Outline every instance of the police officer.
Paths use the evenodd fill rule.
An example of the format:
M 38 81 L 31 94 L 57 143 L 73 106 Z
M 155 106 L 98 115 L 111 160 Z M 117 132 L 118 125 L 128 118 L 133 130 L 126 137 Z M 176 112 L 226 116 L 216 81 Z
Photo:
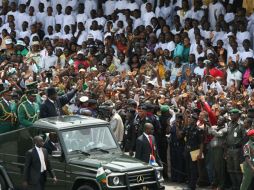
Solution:
M 135 119 L 136 110 L 132 108 L 127 108 L 126 113 L 126 119 L 124 133 L 124 140 L 123 138 L 124 144 L 123 144 L 125 152 L 129 152 L 129 155 L 132 156 L 134 155 L 136 140 L 137 136 L 137 132 L 136 128 Z
M 196 114 L 191 114 L 188 122 L 188 126 L 187 127 L 183 129 L 182 134 L 184 138 L 185 136 L 186 142 L 185 148 L 186 160 L 186 170 L 191 173 L 188 174 L 189 177 L 188 182 L 189 180 L 188 189 L 195 190 L 196 188 L 197 181 L 198 177 L 198 170 L 197 161 L 193 161 L 191 157 L 191 151 L 198 150 L 199 150 L 199 152 L 197 156 L 197 159 L 201 159 L 202 157 L 203 147 L 203 143 L 202 141 L 203 137 L 203 133 L 197 126 L 198 115 Z
M 170 151 L 171 171 L 171 180 L 174 181 L 179 182 L 183 182 L 185 178 L 185 163 L 184 154 L 185 144 L 184 137 L 180 135 L 179 135 L 182 130 L 183 132 L 184 127 L 183 120 L 183 115 L 179 113 L 176 115 L 176 119 L 175 121 L 170 129 L 170 134 L 171 134 L 169 143 L 170 147 Z
M 225 167 L 224 152 L 224 148 L 225 138 L 227 131 L 226 120 L 223 116 L 219 116 L 217 124 L 219 125 L 217 126 L 212 126 L 208 129 L 208 133 L 212 135 L 213 135 L 213 139 L 210 142 L 212 161 L 214 168 L 214 184 L 217 188 L 222 189 L 224 189 L 225 183 Z
M 147 116 L 147 106 L 145 104 L 141 104 L 138 108 L 138 114 L 135 119 L 135 122 L 137 130 L 137 137 L 141 136 L 142 135 L 144 131 L 144 127 L 145 123 L 151 123 L 151 122 Z
M 248 131 L 247 136 L 249 137 L 249 141 L 245 144 L 243 148 L 244 152 L 245 161 L 243 167 L 243 178 L 240 190 L 246 190 L 250 189 L 252 180 L 253 180 L 254 176 L 254 129 L 252 129 Z
M 243 140 L 245 135 L 245 131 L 241 124 L 239 119 L 240 117 L 240 110 L 236 109 L 232 109 L 230 112 L 231 120 L 228 124 L 228 128 L 226 138 L 226 158 L 227 170 L 229 174 L 232 184 L 232 189 L 235 190 L 239 190 L 241 184 L 242 176 L 240 168 L 241 160 L 240 155 L 241 157 L 241 151 Z
M 12 89 L 8 87 L 0 92 L 0 94 L 2 97 L 0 99 L 0 133 L 3 133 L 8 132 L 14 129 L 15 128 L 17 123 L 16 108 L 15 102 L 11 100 L 12 98 Z

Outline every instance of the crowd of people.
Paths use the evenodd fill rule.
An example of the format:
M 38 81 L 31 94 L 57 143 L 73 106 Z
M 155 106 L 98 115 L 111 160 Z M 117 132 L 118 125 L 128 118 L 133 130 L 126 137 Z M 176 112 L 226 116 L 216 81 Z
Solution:
M 147 162 L 151 159 L 149 154 L 154 155 L 156 161 L 164 167 L 163 174 L 165 179 L 181 183 L 187 182 L 189 189 L 194 189 L 198 186 L 211 186 L 216 189 L 248 190 L 253 188 L 252 180 L 254 175 L 253 119 L 254 115 L 254 57 L 253 53 L 254 41 L 254 5 L 253 1 L 228 0 L 106 0 L 2 0 L 0 6 L 0 132 L 4 133 L 23 127 L 30 127 L 40 118 L 64 115 L 79 114 L 108 120 L 117 140 L 121 143 L 122 149 L 130 155 Z M 146 136 L 151 146 L 146 156 L 140 153 Z

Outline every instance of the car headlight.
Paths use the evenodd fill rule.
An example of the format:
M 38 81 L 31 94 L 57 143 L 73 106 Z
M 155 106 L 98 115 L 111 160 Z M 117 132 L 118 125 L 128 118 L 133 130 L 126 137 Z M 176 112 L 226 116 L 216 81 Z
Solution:
M 123 175 L 115 175 L 111 176 L 108 176 L 108 180 L 107 181 L 109 182 L 107 182 L 109 186 L 124 186 L 126 184 L 125 181 L 125 176 Z
M 113 177 L 113 184 L 117 186 L 120 182 L 120 181 L 119 177 Z
M 161 180 L 163 178 L 161 174 L 161 171 L 160 170 L 156 170 L 156 176 L 158 180 Z

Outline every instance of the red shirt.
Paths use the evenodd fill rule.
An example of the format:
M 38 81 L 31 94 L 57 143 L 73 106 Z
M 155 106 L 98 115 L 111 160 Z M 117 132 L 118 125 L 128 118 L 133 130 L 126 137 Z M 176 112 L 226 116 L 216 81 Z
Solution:
M 220 78 L 224 77 L 224 73 L 220 70 L 214 67 L 215 68 L 213 68 L 209 70 L 209 74 L 215 78 L 218 77 L 222 77 Z M 204 75 L 206 75 L 206 70 L 204 70 Z
M 82 65 L 84 66 L 82 68 L 86 69 L 90 66 L 88 62 L 86 61 L 85 61 L 81 60 L 83 61 L 77 60 L 74 62 L 74 68 L 76 73 L 80 72 L 79 71 L 79 66 Z

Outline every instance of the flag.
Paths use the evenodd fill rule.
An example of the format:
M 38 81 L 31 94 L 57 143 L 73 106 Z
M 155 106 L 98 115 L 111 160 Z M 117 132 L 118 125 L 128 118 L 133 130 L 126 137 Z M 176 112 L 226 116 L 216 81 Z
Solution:
M 149 165 L 154 166 L 158 166 L 158 165 L 155 160 L 155 157 L 151 154 L 150 153 Z
M 101 184 L 105 184 L 106 182 L 106 174 L 104 170 L 104 169 L 101 164 L 100 165 L 97 171 L 96 177 L 96 181 Z

